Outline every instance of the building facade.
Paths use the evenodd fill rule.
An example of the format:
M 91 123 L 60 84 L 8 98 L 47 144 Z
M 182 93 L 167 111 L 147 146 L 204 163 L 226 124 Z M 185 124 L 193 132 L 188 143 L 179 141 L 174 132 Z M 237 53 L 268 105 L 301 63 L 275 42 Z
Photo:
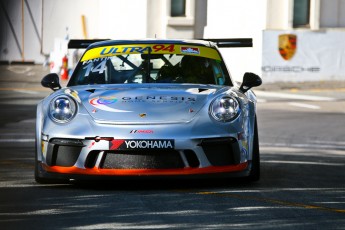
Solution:
M 49 60 L 58 60 L 68 51 L 66 46 L 68 39 L 87 39 L 100 38 L 123 39 L 150 38 L 233 38 L 248 37 L 253 38 L 254 48 L 222 49 L 222 53 L 235 80 L 240 81 L 245 71 L 254 72 L 260 74 L 265 82 L 282 81 L 302 81 L 345 80 L 345 48 L 344 44 L 345 36 L 345 0 L 192 0 L 73 0 L 0 0 L 0 62 L 14 62 L 12 61 L 43 63 Z

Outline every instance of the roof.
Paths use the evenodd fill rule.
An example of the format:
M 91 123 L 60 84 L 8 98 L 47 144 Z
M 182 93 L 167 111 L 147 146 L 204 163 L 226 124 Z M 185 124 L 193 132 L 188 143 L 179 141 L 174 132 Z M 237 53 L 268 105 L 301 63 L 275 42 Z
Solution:
M 89 49 L 97 47 L 108 46 L 116 45 L 133 44 L 182 44 L 180 45 L 189 44 L 198 45 L 208 47 L 216 47 L 214 43 L 208 41 L 200 40 L 196 40 L 176 39 L 134 39 L 132 40 L 108 40 L 96 42 L 91 44 L 88 48 Z

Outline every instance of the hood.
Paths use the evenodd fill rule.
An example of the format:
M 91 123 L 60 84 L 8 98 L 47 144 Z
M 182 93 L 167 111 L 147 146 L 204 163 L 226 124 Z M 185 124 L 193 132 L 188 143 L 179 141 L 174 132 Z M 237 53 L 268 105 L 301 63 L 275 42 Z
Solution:
M 190 121 L 203 107 L 207 102 L 211 100 L 217 95 L 224 91 L 224 87 L 210 86 L 206 86 L 198 87 L 198 85 L 156 86 L 144 86 L 142 85 L 133 87 L 134 86 L 112 87 L 101 87 L 85 89 L 77 89 L 80 101 L 94 120 L 101 123 L 178 123 Z

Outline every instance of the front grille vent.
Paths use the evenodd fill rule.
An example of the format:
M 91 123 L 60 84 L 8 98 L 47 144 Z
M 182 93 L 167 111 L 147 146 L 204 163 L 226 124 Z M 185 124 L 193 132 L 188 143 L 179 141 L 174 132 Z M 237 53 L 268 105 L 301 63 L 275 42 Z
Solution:
M 101 164 L 101 168 L 108 169 L 173 169 L 184 168 L 184 164 L 182 160 L 178 151 L 174 150 L 155 150 L 145 151 L 141 150 L 135 151 L 132 150 L 128 151 L 106 151 L 103 160 Z

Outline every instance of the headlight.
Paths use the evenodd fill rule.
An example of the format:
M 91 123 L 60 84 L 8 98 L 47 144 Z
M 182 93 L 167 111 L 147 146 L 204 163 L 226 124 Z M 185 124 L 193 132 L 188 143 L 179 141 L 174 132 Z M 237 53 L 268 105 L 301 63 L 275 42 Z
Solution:
M 240 112 L 240 108 L 239 103 L 237 99 L 231 96 L 223 96 L 217 98 L 211 103 L 210 108 L 210 113 L 213 118 L 218 121 L 225 122 L 231 121 L 232 120 L 236 118 Z
M 50 104 L 49 113 L 53 121 L 60 123 L 66 123 L 73 119 L 75 115 L 77 110 L 77 106 L 74 100 L 70 98 L 67 96 L 58 96 L 53 99 Z

